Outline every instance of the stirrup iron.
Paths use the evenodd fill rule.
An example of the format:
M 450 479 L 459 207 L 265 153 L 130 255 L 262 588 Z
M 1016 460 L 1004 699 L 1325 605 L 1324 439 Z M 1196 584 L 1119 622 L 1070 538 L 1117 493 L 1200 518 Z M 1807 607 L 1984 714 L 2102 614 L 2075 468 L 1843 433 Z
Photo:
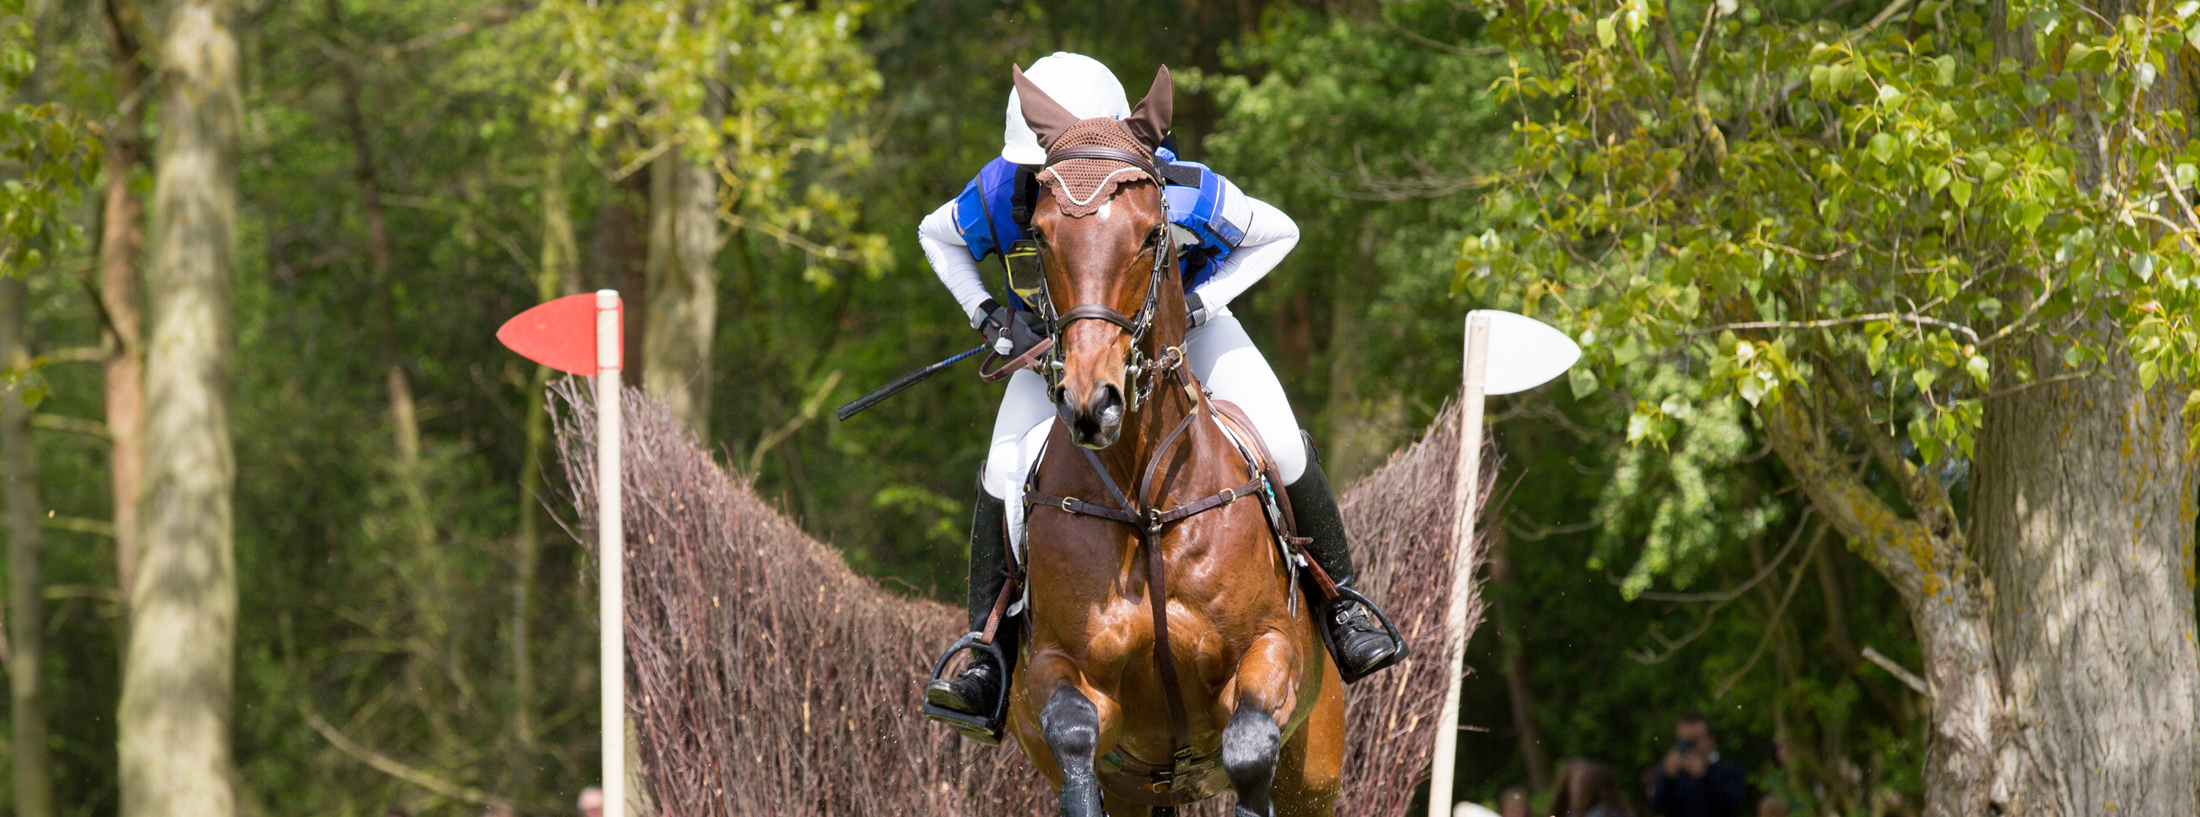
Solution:
M 1347 684 L 1351 684 L 1409 658 L 1412 652 L 1409 644 L 1385 612 L 1365 596 L 1353 588 L 1333 584 L 1335 596 L 1324 606 L 1323 615 L 1327 616 L 1339 602 L 1348 601 L 1356 602 L 1376 620 L 1388 637 L 1398 644 L 1398 649 L 1389 656 L 1359 671 L 1355 672 L 1345 667 L 1342 661 L 1336 661 L 1341 678 Z M 1338 656 L 1338 649 L 1329 622 L 1323 621 L 1317 628 L 1333 660 Z
M 923 717 L 946 724 L 971 740 L 990 746 L 1001 743 L 1009 693 L 1008 663 L 1000 647 L 983 639 L 984 633 L 972 631 L 954 642 L 937 660 L 926 685 L 943 680 L 948 666 L 955 656 L 965 651 L 978 653 L 980 661 L 989 656 L 1004 676 L 1000 680 L 1000 690 L 991 713 L 987 715 L 975 715 L 939 706 L 925 699 L 921 707 Z

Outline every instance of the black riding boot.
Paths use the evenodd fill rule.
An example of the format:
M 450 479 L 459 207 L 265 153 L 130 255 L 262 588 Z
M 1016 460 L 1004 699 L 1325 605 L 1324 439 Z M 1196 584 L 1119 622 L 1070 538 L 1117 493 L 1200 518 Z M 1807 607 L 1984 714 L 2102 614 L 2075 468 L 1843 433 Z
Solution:
M 1006 566 L 1008 551 L 1004 501 L 986 493 L 981 482 L 977 490 L 970 544 L 970 560 L 967 599 L 970 631 L 975 634 L 983 630 L 1007 579 Z M 993 641 L 1003 660 L 997 664 L 986 652 L 974 651 L 972 663 L 955 678 L 935 680 L 928 685 L 925 699 L 931 705 L 982 718 L 992 716 L 1005 689 L 1016 657 L 1016 621 L 1004 615 Z M 971 732 L 967 724 L 950 722 L 967 735 L 984 742 L 998 742 L 998 737 Z
M 1352 588 L 1355 572 L 1344 525 L 1337 502 L 1321 468 L 1310 436 L 1301 432 L 1307 453 L 1306 469 L 1298 480 L 1286 488 L 1300 535 L 1313 539 L 1304 549 L 1339 588 L 1339 597 L 1323 611 L 1329 646 L 1343 678 L 1348 684 L 1400 661 L 1408 655 L 1408 648 L 1384 622 L 1369 600 Z

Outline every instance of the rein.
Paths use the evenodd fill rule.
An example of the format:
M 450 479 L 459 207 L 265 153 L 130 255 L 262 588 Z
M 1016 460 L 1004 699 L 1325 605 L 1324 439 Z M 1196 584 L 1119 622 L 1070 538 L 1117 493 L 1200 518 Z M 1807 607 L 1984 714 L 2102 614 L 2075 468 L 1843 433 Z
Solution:
M 1168 347 L 1149 371 L 1150 381 L 1138 390 L 1146 393 L 1158 387 L 1164 378 L 1175 377 L 1194 405 L 1152 452 L 1136 487 L 1136 503 L 1124 493 L 1092 449 L 1078 448 L 1108 491 L 1117 507 L 1102 506 L 1074 497 L 1049 494 L 1036 489 L 1036 468 L 1027 480 L 1024 495 L 1026 508 L 1049 507 L 1074 515 L 1090 516 L 1131 526 L 1140 537 L 1148 583 L 1147 592 L 1153 620 L 1155 658 L 1171 725 L 1171 763 L 1156 791 L 1167 792 L 1181 771 L 1205 759 L 1192 756 L 1189 724 L 1168 631 L 1166 579 L 1159 538 L 1163 527 L 1260 492 L 1264 477 L 1256 472 L 1249 481 L 1167 509 L 1147 502 L 1148 496 L 1160 501 L 1155 482 L 1161 466 L 1205 409 L 1210 422 L 1216 422 L 1213 406 L 1180 370 L 1186 365 L 1180 347 Z

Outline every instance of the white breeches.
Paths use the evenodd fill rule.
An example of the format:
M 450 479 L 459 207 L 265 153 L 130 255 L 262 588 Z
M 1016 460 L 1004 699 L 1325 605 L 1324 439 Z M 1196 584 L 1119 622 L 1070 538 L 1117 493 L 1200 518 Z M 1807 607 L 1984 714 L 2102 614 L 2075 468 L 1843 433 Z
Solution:
M 1286 485 L 1296 482 L 1304 471 L 1307 456 L 1294 415 L 1277 378 L 1238 321 L 1224 310 L 1203 325 L 1189 330 L 1183 347 L 1194 375 L 1219 399 L 1234 403 L 1245 412 L 1275 458 L 1277 469 Z M 982 484 L 988 493 L 1020 509 L 1010 517 L 1020 517 L 1022 483 L 1046 439 L 1057 410 L 1046 394 L 1045 379 L 1030 370 L 1021 370 L 1011 377 L 994 425 Z

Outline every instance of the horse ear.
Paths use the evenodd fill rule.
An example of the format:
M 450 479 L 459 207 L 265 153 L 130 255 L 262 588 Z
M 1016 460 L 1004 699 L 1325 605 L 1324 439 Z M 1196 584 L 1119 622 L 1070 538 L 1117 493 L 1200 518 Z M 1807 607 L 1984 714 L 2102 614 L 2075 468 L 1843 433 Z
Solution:
M 1026 123 L 1032 129 L 1042 149 L 1048 147 L 1064 132 L 1079 120 L 1075 115 L 1050 97 L 1020 71 L 1020 67 L 1012 66 L 1013 81 L 1018 94 L 1019 104 Z
M 1158 147 L 1169 132 L 1173 111 L 1173 83 L 1168 68 L 1164 65 L 1158 71 L 1152 87 L 1146 97 L 1140 101 L 1129 118 L 1124 121 L 1134 137 L 1149 146 Z

